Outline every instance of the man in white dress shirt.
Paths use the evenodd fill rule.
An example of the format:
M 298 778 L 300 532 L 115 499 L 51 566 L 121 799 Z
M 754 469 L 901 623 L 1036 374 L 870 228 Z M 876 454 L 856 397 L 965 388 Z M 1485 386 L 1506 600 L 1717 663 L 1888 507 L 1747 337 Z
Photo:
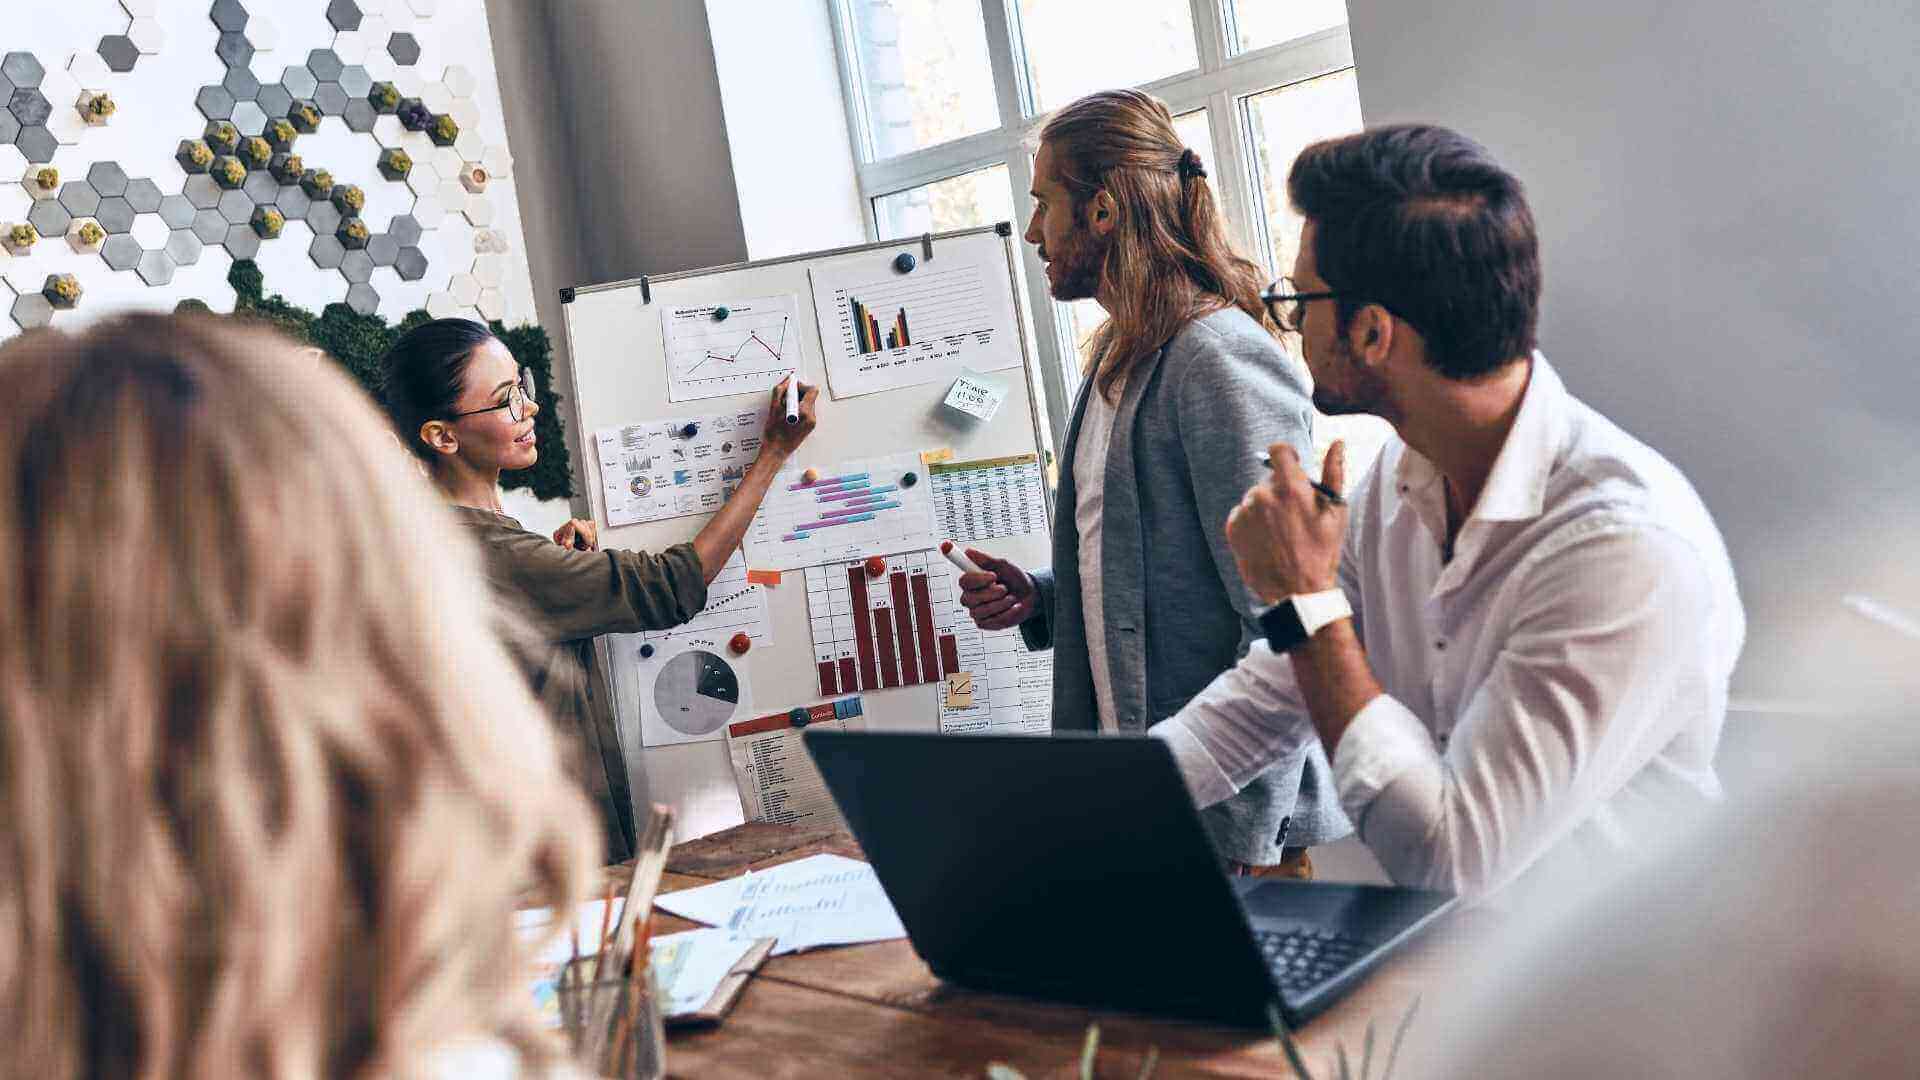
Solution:
M 1712 764 L 1745 622 L 1720 534 L 1694 490 L 1674 466 L 1572 396 L 1534 345 L 1540 274 L 1536 234 L 1520 183 L 1471 140 L 1441 127 L 1402 125 L 1319 143 L 1300 154 L 1289 177 L 1289 196 L 1306 221 L 1293 275 L 1269 292 L 1277 319 L 1300 335 L 1321 412 L 1382 415 L 1398 433 L 1345 501 L 1315 487 L 1290 446 L 1274 445 L 1272 481 L 1255 486 L 1232 513 L 1227 530 L 1244 580 L 1268 604 L 1267 639 L 1151 733 L 1168 741 L 1201 806 L 1227 798 L 1268 762 L 1318 738 L 1332 761 L 1340 803 L 1394 881 L 1481 896 L 1511 882 L 1550 851 L 1600 859 L 1720 792 Z M 1337 443 L 1325 459 L 1323 488 L 1344 490 L 1344 455 Z

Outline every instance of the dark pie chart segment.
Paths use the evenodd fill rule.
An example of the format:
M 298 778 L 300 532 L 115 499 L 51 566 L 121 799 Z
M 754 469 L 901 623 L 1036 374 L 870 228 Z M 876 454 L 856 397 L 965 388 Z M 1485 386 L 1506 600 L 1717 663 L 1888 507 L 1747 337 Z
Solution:
M 654 684 L 655 703 L 660 716 L 669 727 L 687 736 L 703 736 L 717 731 L 733 717 L 740 704 L 740 686 L 737 674 L 723 658 L 703 650 L 691 650 L 669 660 L 662 668 Z

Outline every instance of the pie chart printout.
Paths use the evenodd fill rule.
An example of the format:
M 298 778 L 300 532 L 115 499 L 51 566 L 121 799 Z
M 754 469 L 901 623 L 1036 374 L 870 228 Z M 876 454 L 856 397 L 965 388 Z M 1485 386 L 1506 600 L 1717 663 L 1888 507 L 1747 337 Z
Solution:
M 690 650 L 670 659 L 662 668 L 655 682 L 653 692 L 658 715 L 667 725 L 683 735 L 696 738 L 716 733 L 738 712 L 741 699 L 739 678 L 729 663 L 716 654 L 702 650 Z

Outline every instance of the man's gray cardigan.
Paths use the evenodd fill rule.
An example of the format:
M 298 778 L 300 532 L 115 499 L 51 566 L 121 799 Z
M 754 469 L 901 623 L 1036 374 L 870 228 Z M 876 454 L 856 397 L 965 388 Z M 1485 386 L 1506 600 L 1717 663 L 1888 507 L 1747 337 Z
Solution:
M 1225 534 L 1225 520 L 1249 487 L 1269 474 L 1257 461 L 1272 442 L 1286 440 L 1310 463 L 1312 408 L 1301 376 L 1270 334 L 1244 312 L 1232 307 L 1189 323 L 1164 348 L 1132 369 L 1118 405 L 1105 469 L 1102 551 L 1105 636 L 1116 718 L 1121 732 L 1137 734 L 1174 712 L 1242 656 L 1261 631 L 1252 616 L 1259 604 L 1243 584 Z M 1098 730 L 1098 714 L 1084 628 L 1073 463 L 1088 393 L 1096 392 L 1090 378 L 1083 383 L 1072 412 L 1060 467 L 1052 568 L 1033 574 L 1040 596 L 1035 613 L 1020 629 L 1030 649 L 1054 649 L 1053 709 L 1055 730 Z M 1323 750 L 1315 741 L 1302 754 L 1279 761 L 1238 795 L 1201 813 L 1221 856 L 1256 866 L 1279 862 L 1282 847 L 1322 843 L 1349 833 Z

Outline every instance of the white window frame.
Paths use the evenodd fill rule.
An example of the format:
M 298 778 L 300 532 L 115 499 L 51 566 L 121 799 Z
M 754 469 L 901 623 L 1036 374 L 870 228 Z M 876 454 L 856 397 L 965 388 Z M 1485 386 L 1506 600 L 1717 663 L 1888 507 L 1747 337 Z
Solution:
M 1204 108 L 1214 140 L 1214 160 L 1206 163 L 1234 241 L 1268 265 L 1273 261 L 1251 151 L 1251 124 L 1245 100 L 1255 94 L 1354 67 L 1348 28 L 1343 24 L 1285 43 L 1235 54 L 1232 0 L 1188 0 L 1196 32 L 1197 67 L 1138 87 L 1163 100 L 1175 116 Z M 979 0 L 1000 122 L 998 128 L 880 160 L 873 160 L 865 84 L 859 73 L 848 0 L 825 0 L 829 8 L 868 240 L 879 240 L 876 198 L 999 165 L 1008 169 L 1016 218 L 1012 225 L 1018 236 L 1032 215 L 1030 143 L 1047 116 L 1035 110 L 1013 0 Z M 1048 294 L 1044 270 L 1032 245 L 1021 245 L 1041 378 L 1055 446 L 1063 440 L 1079 366 L 1064 311 Z

